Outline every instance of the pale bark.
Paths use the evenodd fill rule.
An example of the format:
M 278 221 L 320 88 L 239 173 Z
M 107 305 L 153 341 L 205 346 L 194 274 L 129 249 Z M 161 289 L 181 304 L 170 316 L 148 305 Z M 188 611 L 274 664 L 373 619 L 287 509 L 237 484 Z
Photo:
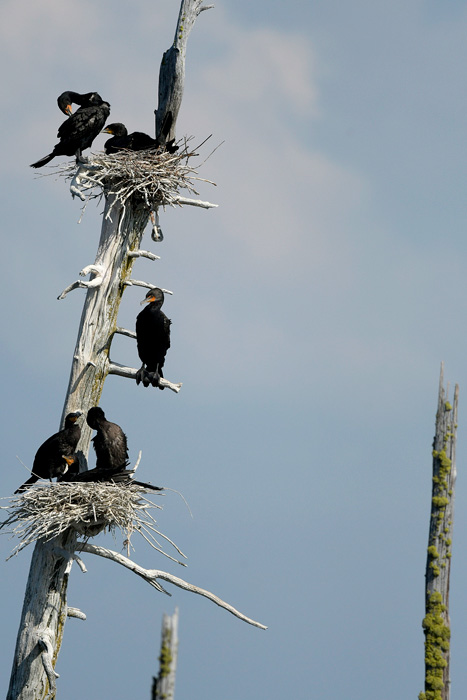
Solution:
M 117 327 L 118 308 L 135 259 L 129 253 L 139 251 L 142 236 L 150 214 L 148 207 L 135 201 L 129 206 L 123 207 L 110 195 L 106 200 L 100 240 L 92 274 L 91 284 L 85 284 L 88 288 L 79 330 L 62 418 L 62 426 L 66 414 L 77 409 L 86 413 L 91 406 L 98 405 L 105 379 L 110 369 L 109 351 L 113 335 Z M 54 668 L 60 647 L 67 610 L 66 593 L 69 570 L 73 561 L 72 555 L 77 533 L 67 531 L 54 543 L 37 543 L 34 551 L 26 590 L 7 700 L 43 700 L 49 688 L 49 697 L 54 696 L 55 674 Z M 175 125 L 183 91 L 184 66 L 187 37 L 201 8 L 200 0 L 183 0 L 176 32 L 176 57 L 174 53 L 175 44 L 169 51 L 173 56 L 168 67 L 164 62 L 160 69 L 163 74 L 164 100 L 159 103 L 157 113 L 159 119 L 163 119 L 168 109 L 172 110 L 173 122 L 171 133 L 175 133 Z M 86 468 L 85 458 L 88 453 L 91 431 L 84 422 L 79 446 L 81 467 Z M 70 558 L 63 558 L 63 551 L 70 551 Z
M 163 55 L 159 75 L 158 107 L 155 111 L 156 119 L 156 138 L 159 137 L 166 114 L 170 111 L 173 117 L 172 126 L 168 135 L 167 140 L 175 138 L 175 126 L 183 96 L 185 75 L 185 64 L 187 41 L 197 17 L 203 10 L 210 9 L 214 5 L 203 6 L 203 0 L 182 0 L 173 44 Z
M 116 330 L 118 311 L 126 281 L 131 278 L 131 272 L 135 257 L 129 256 L 129 252 L 139 250 L 142 237 L 149 218 L 149 212 L 146 206 L 140 203 L 135 206 L 122 208 L 111 195 L 106 200 L 100 239 L 96 256 L 91 273 L 99 277 L 99 284 L 87 290 L 74 354 L 67 394 L 62 416 L 62 422 L 68 413 L 80 409 L 85 415 L 90 407 L 98 405 L 105 380 L 110 368 L 109 354 L 113 335 Z M 82 427 L 82 434 L 78 448 L 86 458 L 92 432 L 84 420 Z
M 39 542 L 34 549 L 26 590 L 7 700 L 33 700 L 45 698 L 48 691 L 54 691 L 55 679 L 51 669 L 57 658 L 62 640 L 65 622 L 67 614 L 66 597 L 67 584 L 78 533 L 67 531 L 52 543 Z
M 169 593 L 162 586 L 158 580 L 162 580 L 172 584 L 182 589 L 205 597 L 243 621 L 253 626 L 263 629 L 268 629 L 265 625 L 246 616 L 231 605 L 209 591 L 194 585 L 174 575 L 162 570 L 152 569 L 146 569 L 121 554 L 94 544 L 77 542 L 77 551 L 91 553 L 113 561 L 132 571 L 161 592 Z
M 151 700 L 174 700 L 174 694 L 178 651 L 178 607 L 172 616 L 165 614 L 163 616 L 161 639 L 161 646 L 159 658 L 159 672 L 158 677 L 153 679 L 152 697 Z

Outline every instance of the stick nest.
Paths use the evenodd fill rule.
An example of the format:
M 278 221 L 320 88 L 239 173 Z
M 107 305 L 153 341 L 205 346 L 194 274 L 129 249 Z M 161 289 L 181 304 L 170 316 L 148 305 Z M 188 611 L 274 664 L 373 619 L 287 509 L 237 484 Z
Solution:
M 75 529 L 79 534 L 88 538 L 96 535 L 103 530 L 110 530 L 114 535 L 117 530 L 121 532 L 129 553 L 132 532 L 137 532 L 155 549 L 174 561 L 179 561 L 164 551 L 157 538 L 161 538 L 172 545 L 181 556 L 185 556 L 173 542 L 156 528 L 156 521 L 150 511 L 163 507 L 152 502 L 145 496 L 148 492 L 131 483 L 125 484 L 109 482 L 97 483 L 90 483 L 55 483 L 29 488 L 11 498 L 10 505 L 0 507 L 8 512 L 8 517 L 0 526 L 8 533 L 20 539 L 9 558 L 17 554 L 28 545 L 41 539 L 48 541 L 56 537 L 69 528 Z
M 189 164 L 193 157 L 198 155 L 194 150 L 187 149 L 189 140 L 185 139 L 184 145 L 179 152 L 172 154 L 160 149 L 151 149 L 140 151 L 123 151 L 112 154 L 100 153 L 92 154 L 89 163 L 79 164 L 78 170 L 73 160 L 58 166 L 57 173 L 72 181 L 70 186 L 71 192 L 84 200 L 102 196 L 103 194 L 112 195 L 124 206 L 133 197 L 140 197 L 151 210 L 167 205 L 172 206 L 179 204 L 180 191 L 185 190 L 195 195 L 199 194 L 195 188 L 195 181 L 212 182 L 198 177 L 196 168 Z

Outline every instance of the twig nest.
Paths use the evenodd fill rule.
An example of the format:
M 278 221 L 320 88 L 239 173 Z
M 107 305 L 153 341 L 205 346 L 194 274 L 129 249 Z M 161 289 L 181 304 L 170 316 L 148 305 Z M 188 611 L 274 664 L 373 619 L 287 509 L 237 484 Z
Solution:
M 171 557 L 163 551 L 157 536 L 170 543 L 181 555 L 181 552 L 171 540 L 156 529 L 156 519 L 151 515 L 151 510 L 163 508 L 147 498 L 148 492 L 135 484 L 106 482 L 96 483 L 71 483 L 61 482 L 31 487 L 13 497 L 9 506 L 0 507 L 8 512 L 8 516 L 0 527 L 21 540 L 14 549 L 11 556 L 16 554 L 29 544 L 41 539 L 48 541 L 56 537 L 68 528 L 72 528 L 85 537 L 91 537 L 106 529 L 111 531 L 120 530 L 126 544 L 129 545 L 132 533 L 137 531 L 151 546 L 167 556 Z
M 152 210 L 164 205 L 177 206 L 181 190 L 198 195 L 193 182 L 197 181 L 210 182 L 197 176 L 197 170 L 189 163 L 197 153 L 188 150 L 188 139 L 177 154 L 158 149 L 150 149 L 139 151 L 124 150 L 113 154 L 102 152 L 91 155 L 89 162 L 79 164 L 78 170 L 74 161 L 59 165 L 56 172 L 72 181 L 70 187 L 73 194 L 78 196 L 83 200 L 101 196 L 103 193 L 115 196 L 118 202 L 124 206 L 131 198 L 138 197 Z

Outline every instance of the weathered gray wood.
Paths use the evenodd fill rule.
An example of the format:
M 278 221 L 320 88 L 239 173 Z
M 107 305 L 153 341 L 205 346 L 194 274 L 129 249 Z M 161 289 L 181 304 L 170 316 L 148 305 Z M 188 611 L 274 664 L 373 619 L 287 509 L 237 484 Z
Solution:
M 62 418 L 62 426 L 67 413 L 78 409 L 86 413 L 89 407 L 97 405 L 110 367 L 109 353 L 112 338 L 117 326 L 117 314 L 126 281 L 130 279 L 132 266 L 135 258 L 128 253 L 138 250 L 150 212 L 143 204 L 136 202 L 125 208 L 116 204 L 111 196 L 106 201 L 100 240 L 95 261 L 98 271 L 91 271 L 92 275 L 101 277 L 96 286 L 88 288 L 79 330 Z M 67 532 L 55 542 L 57 549 L 53 549 L 53 543 L 38 542 L 34 550 L 26 590 L 7 700 L 34 700 L 45 697 L 47 687 L 52 686 L 50 697 L 54 695 L 53 689 L 55 674 L 53 669 L 59 652 L 67 610 L 66 594 L 69 569 L 73 560 L 63 559 L 63 550 L 72 550 L 76 541 L 76 533 Z M 168 66 L 163 66 L 165 91 L 175 97 L 158 106 L 157 113 L 163 117 L 169 107 L 172 111 L 174 129 L 183 91 L 185 52 L 188 35 L 201 8 L 199 0 L 183 0 L 177 27 L 177 50 L 181 55 Z M 85 467 L 85 458 L 88 453 L 91 431 L 84 422 L 79 446 L 81 466 Z
M 163 615 L 159 661 L 159 673 L 157 678 L 153 678 L 152 695 L 151 700 L 174 700 L 175 681 L 176 675 L 178 648 L 178 608 L 175 608 L 174 614 L 170 616 L 166 614 Z
M 456 384 L 452 405 L 448 399 L 448 389 L 444 388 L 443 366 L 441 366 L 435 434 L 433 445 L 433 483 L 426 571 L 426 612 L 423 624 L 425 639 L 425 691 L 419 695 L 420 700 L 436 697 L 442 700 L 450 700 L 450 638 L 449 593 L 454 508 L 454 492 L 457 473 L 455 460 L 456 454 L 457 420 L 459 388 Z
M 158 107 L 155 111 L 156 121 L 156 138 L 160 137 L 161 129 L 167 113 L 171 110 L 173 119 L 171 128 L 166 140 L 174 139 L 176 123 L 183 96 L 185 75 L 185 66 L 186 50 L 188 37 L 199 14 L 203 11 L 209 9 L 214 6 L 203 6 L 203 0 L 182 0 L 173 44 L 163 55 L 159 74 Z
M 67 582 L 78 534 L 68 531 L 51 543 L 41 542 L 34 550 L 26 590 L 7 700 L 33 700 L 45 698 L 47 691 L 54 691 L 55 682 L 50 670 L 56 659 L 60 648 L 67 614 L 66 597 Z M 54 650 L 51 655 L 48 651 L 47 646 Z
M 117 328 L 117 316 L 126 281 L 131 277 L 131 272 L 135 257 L 128 254 L 139 249 L 142 237 L 149 218 L 149 211 L 142 203 L 123 209 L 112 196 L 106 199 L 101 234 L 94 266 L 101 271 L 99 285 L 87 291 L 75 348 L 66 399 L 62 415 L 62 423 L 69 412 L 81 410 L 85 416 L 90 407 L 98 405 L 105 379 L 110 369 L 109 353 L 113 336 Z M 82 433 L 78 449 L 83 457 L 87 457 L 92 430 L 83 421 Z

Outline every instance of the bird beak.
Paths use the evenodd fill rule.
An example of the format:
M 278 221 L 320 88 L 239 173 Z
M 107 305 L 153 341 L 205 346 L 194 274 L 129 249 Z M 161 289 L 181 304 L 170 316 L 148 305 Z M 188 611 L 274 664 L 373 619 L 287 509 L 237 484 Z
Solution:
M 70 103 L 69 105 L 67 105 L 64 111 L 69 117 L 72 113 L 72 107 Z
M 143 304 L 149 303 L 153 301 L 155 301 L 155 297 L 144 298 L 140 303 L 140 305 L 145 305 Z
M 108 128 L 106 128 L 102 130 L 101 133 L 113 134 L 113 132 Z

